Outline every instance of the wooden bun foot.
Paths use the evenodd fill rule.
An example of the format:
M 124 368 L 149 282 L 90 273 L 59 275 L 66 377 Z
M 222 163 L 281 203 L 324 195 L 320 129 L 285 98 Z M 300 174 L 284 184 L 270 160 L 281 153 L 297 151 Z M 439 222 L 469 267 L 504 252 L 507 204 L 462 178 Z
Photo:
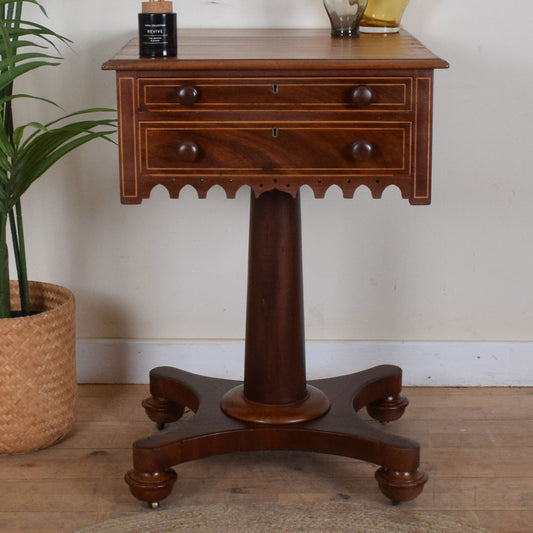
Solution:
M 400 502 L 413 500 L 421 493 L 428 478 L 427 474 L 419 470 L 412 472 L 401 472 L 395 471 L 382 467 L 376 471 L 375 477 L 378 482 L 379 487 L 383 494 L 395 504 Z
M 373 418 L 381 422 L 389 422 L 394 421 L 400 418 L 409 404 L 409 400 L 404 395 L 399 393 L 371 403 L 367 405 L 367 413 Z
M 177 474 L 173 469 L 169 468 L 162 472 L 152 473 L 145 473 L 139 472 L 133 469 L 126 473 L 125 480 L 128 485 L 133 496 L 138 499 L 152 504 L 164 499 L 170 494 L 177 479 Z
M 142 405 L 144 408 L 148 417 L 157 424 L 159 429 L 163 428 L 165 424 L 179 420 L 182 416 L 184 412 L 184 406 L 167 400 L 166 399 L 151 396 L 142 401 Z

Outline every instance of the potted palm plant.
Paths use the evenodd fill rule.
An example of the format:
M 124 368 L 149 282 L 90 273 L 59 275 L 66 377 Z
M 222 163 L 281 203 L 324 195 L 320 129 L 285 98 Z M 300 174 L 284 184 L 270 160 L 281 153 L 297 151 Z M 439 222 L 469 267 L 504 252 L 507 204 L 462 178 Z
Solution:
M 46 14 L 42 5 L 36 0 L 0 0 L 0 453 L 24 452 L 48 446 L 66 434 L 73 424 L 76 396 L 74 297 L 70 291 L 56 285 L 28 281 L 22 217 L 21 198 L 31 185 L 48 171 L 53 164 L 79 146 L 98 138 L 109 140 L 116 130 L 116 115 L 112 110 L 96 108 L 63 115 L 53 122 L 41 123 L 37 120 L 17 125 L 14 116 L 18 103 L 30 98 L 54 105 L 51 101 L 36 95 L 22 94 L 16 91 L 16 81 L 38 69 L 55 67 L 61 64 L 59 46 L 69 44 L 69 40 L 26 16 L 26 11 L 39 10 Z M 10 281 L 9 264 L 9 249 L 11 249 L 16 267 L 17 281 Z

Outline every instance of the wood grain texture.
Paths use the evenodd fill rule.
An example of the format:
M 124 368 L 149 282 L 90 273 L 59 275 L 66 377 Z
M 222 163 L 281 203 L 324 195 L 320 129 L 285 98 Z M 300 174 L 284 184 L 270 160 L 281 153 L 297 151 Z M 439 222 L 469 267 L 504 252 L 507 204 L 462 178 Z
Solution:
M 180 29 L 178 36 L 178 56 L 156 61 L 158 70 L 170 70 L 196 68 L 215 70 L 220 68 L 277 69 L 312 68 L 319 60 L 323 69 L 350 69 L 397 68 L 399 62 L 410 62 L 398 68 L 446 68 L 448 64 L 428 50 L 416 39 L 404 30 L 387 36 L 381 35 L 363 34 L 359 38 L 345 39 L 332 38 L 328 29 Z M 154 60 L 139 60 L 137 39 L 133 39 L 114 57 L 104 64 L 104 70 L 154 70 Z
M 413 437 L 423 444 L 422 464 L 431 477 L 426 489 L 417 499 L 399 508 L 446 515 L 491 529 L 497 533 L 531 533 L 533 521 L 531 505 L 533 494 L 533 388 L 407 388 L 405 392 L 412 402 L 402 419 L 386 426 L 384 430 Z M 139 402 L 149 394 L 146 385 L 84 385 L 79 387 L 79 414 L 72 433 L 57 446 L 27 455 L 0 456 L 0 527 L 3 533 L 66 533 L 111 518 L 128 515 L 142 515 L 150 512 L 131 497 L 123 481 L 123 473 L 131 463 L 131 441 L 138 435 L 157 431 L 154 424 L 147 419 Z M 221 503 L 252 504 L 256 502 L 287 503 L 306 501 L 324 502 L 339 500 L 388 504 L 378 491 L 368 490 L 374 466 L 349 458 L 302 452 L 273 451 L 237 453 L 182 464 L 178 469 L 179 479 L 166 505 L 170 507 Z M 183 419 L 193 416 L 189 411 Z

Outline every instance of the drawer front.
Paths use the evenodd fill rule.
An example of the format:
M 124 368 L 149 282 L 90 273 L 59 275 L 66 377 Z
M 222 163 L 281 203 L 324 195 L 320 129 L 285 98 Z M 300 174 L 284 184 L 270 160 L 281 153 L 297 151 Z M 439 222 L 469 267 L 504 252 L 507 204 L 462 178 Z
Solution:
M 313 125 L 302 123 L 276 126 L 239 123 L 227 124 L 170 125 L 163 123 L 144 122 L 140 124 L 139 132 L 141 161 L 140 166 L 142 174 L 156 175 L 167 174 L 210 175 L 229 172 L 239 175 L 246 174 L 252 175 L 270 171 L 280 172 L 284 174 L 311 175 L 317 173 L 322 175 L 351 174 L 408 175 L 411 171 L 411 126 L 410 122 Z
M 408 111 L 412 108 L 412 79 L 407 77 L 362 77 L 360 78 L 329 78 L 265 79 L 257 78 L 233 79 L 157 78 L 142 78 L 138 80 L 139 106 L 141 110 L 158 111 L 176 111 L 185 110 L 204 111 L 246 109 L 253 110 L 281 110 L 286 109 L 299 110 Z

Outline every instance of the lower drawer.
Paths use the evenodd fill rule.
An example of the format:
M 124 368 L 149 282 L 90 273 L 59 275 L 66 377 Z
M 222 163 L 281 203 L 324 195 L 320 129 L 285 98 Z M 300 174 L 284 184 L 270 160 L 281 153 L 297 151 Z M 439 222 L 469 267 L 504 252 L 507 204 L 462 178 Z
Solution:
M 141 175 L 213 175 L 230 172 L 236 175 L 266 171 L 276 171 L 286 175 L 327 174 L 333 173 L 350 174 L 409 175 L 411 171 L 412 128 L 410 122 L 397 122 L 324 124 L 304 123 L 291 124 L 241 123 L 236 124 L 201 123 L 197 125 L 159 122 L 140 122 L 138 135 Z

